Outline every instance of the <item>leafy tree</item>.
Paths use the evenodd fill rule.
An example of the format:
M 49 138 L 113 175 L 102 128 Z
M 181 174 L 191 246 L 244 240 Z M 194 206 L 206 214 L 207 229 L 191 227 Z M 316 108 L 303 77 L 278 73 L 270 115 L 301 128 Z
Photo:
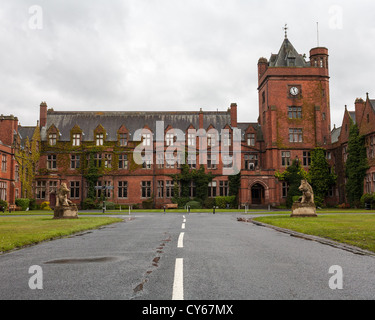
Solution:
M 328 191 L 331 186 L 335 184 L 337 177 L 334 173 L 330 172 L 330 168 L 329 164 L 326 159 L 325 154 L 325 149 L 319 147 L 314 149 L 311 153 L 311 164 L 310 169 L 308 175 L 308 179 L 310 182 L 313 189 L 315 202 L 317 206 L 321 206 Z
M 360 135 L 358 125 L 351 120 L 350 127 L 348 143 L 348 157 L 345 166 L 345 172 L 347 180 L 346 187 L 346 193 L 347 199 L 351 207 L 358 207 L 360 203 L 361 196 L 363 195 L 363 189 L 366 172 L 369 168 L 367 159 L 364 136 Z
M 281 181 L 287 182 L 289 187 L 286 201 L 286 205 L 289 209 L 293 204 L 293 197 L 302 195 L 298 189 L 301 183 L 301 180 L 305 179 L 308 180 L 308 175 L 306 171 L 301 167 L 299 160 L 295 159 L 292 163 L 285 171 L 281 173 L 277 171 L 274 176 Z

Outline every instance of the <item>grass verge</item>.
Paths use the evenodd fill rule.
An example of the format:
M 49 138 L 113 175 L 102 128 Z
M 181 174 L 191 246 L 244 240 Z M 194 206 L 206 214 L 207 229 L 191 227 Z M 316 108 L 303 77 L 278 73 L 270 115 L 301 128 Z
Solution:
M 0 217 L 0 252 L 3 252 L 29 245 L 38 243 L 43 241 L 66 236 L 86 230 L 97 228 L 101 226 L 117 222 L 124 221 L 120 218 L 100 217 L 81 217 L 78 219 L 63 219 L 55 220 L 50 217 L 40 216 L 31 216 L 29 217 Z
M 329 239 L 339 242 L 349 244 L 370 251 L 375 252 L 375 215 L 371 214 L 357 214 L 331 215 L 325 214 L 317 217 L 309 218 L 292 218 L 289 216 L 271 216 L 255 218 L 254 220 L 268 224 L 302 233 Z

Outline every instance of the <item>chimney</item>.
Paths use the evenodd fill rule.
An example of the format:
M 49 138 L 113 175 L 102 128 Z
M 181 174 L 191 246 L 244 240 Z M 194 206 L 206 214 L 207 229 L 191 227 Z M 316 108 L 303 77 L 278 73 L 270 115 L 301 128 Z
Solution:
M 204 127 L 203 115 L 203 111 L 201 107 L 200 109 L 199 114 L 199 129 L 203 129 Z
M 237 127 L 237 105 L 236 103 L 232 103 L 230 107 L 231 126 L 233 129 L 233 127 Z
M 362 120 L 365 107 L 365 101 L 361 98 L 357 98 L 355 101 L 355 112 L 356 122 L 360 125 Z
M 258 80 L 262 79 L 261 78 L 268 68 L 268 61 L 267 59 L 262 57 L 258 61 Z
M 46 102 L 42 102 L 40 105 L 40 119 L 39 124 L 40 122 L 40 127 L 44 127 L 46 126 L 47 118 L 47 106 Z

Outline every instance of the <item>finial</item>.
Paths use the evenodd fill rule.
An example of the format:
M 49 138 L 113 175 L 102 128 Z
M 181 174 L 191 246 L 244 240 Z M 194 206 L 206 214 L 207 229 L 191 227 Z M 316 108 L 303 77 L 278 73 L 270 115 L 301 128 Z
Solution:
M 287 39 L 287 32 L 288 28 L 286 23 L 285 26 L 283 28 L 285 32 L 285 39 Z

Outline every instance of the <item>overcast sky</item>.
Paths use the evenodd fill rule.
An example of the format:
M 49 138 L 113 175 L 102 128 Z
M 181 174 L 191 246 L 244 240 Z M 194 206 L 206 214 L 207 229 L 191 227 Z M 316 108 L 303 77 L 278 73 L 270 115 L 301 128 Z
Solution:
M 309 50 L 317 45 L 317 22 L 319 22 L 319 45 L 329 48 L 330 60 L 331 116 L 332 124 L 341 125 L 345 104 L 354 111 L 354 102 L 357 97 L 365 98 L 368 91 L 371 98 L 375 99 L 374 68 L 375 34 L 374 0 L 340 1 L 271 0 L 79 0 L 0 0 L 0 114 L 15 114 L 23 126 L 35 125 L 39 117 L 39 103 L 44 100 L 54 110 L 134 111 L 147 110 L 172 111 L 195 110 L 226 110 L 232 102 L 238 103 L 238 119 L 242 122 L 256 122 L 258 117 L 257 74 L 258 59 L 278 52 L 284 38 L 283 24 L 288 23 L 288 37 L 298 52 L 309 56 Z

